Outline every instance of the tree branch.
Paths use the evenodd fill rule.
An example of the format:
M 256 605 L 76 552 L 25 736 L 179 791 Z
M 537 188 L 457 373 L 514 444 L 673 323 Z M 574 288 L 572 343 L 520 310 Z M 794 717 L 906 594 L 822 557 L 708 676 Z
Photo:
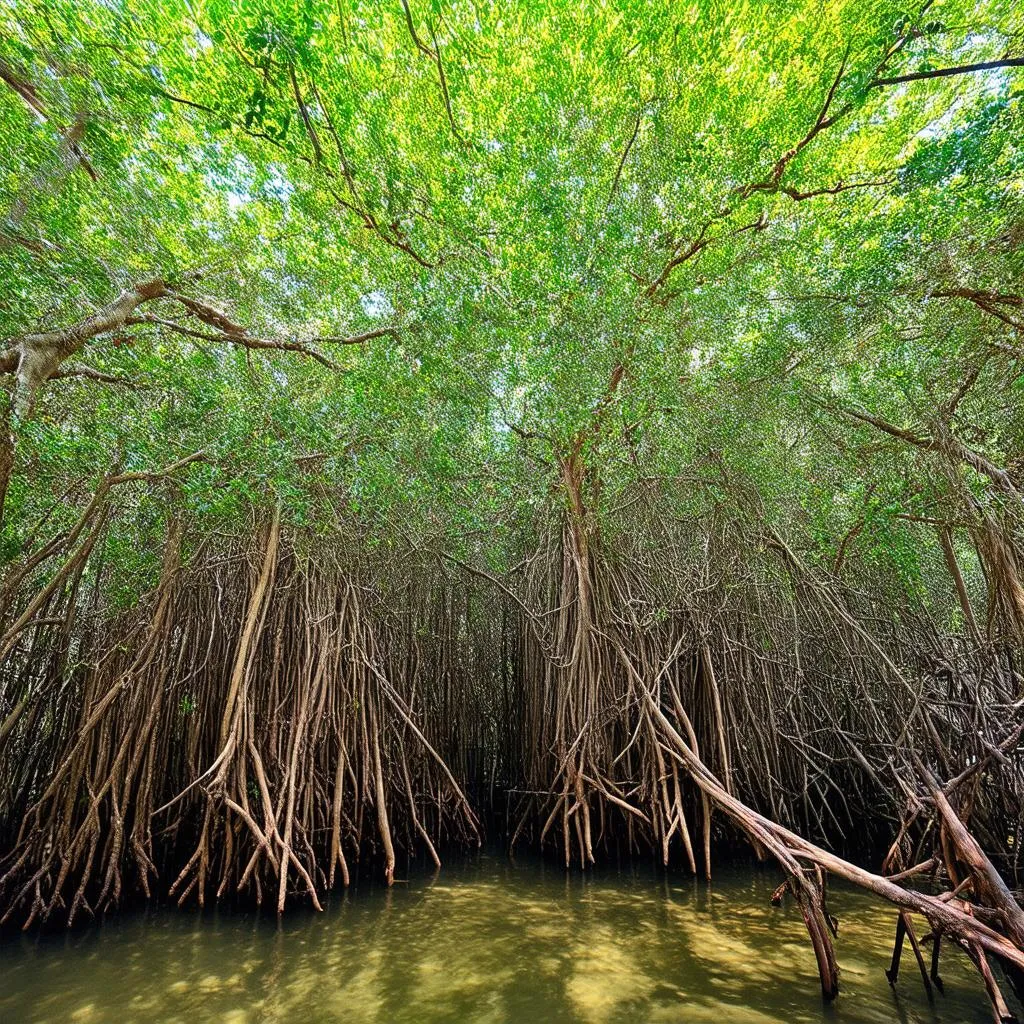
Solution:
M 51 121 L 46 108 L 35 87 L 21 76 L 7 63 L 0 59 L 0 79 L 19 95 L 40 122 Z M 58 132 L 82 168 L 93 181 L 97 181 L 99 176 L 81 148 L 79 144 L 83 128 L 81 118 L 77 118 L 70 127 L 56 126 Z
M 823 131 L 830 127 L 852 110 L 852 105 L 848 104 L 829 117 L 829 112 L 846 69 L 849 53 L 848 48 L 840 64 L 839 69 L 827 93 L 817 117 L 811 127 L 800 141 L 777 160 L 768 178 L 764 181 L 750 183 L 735 190 L 742 201 L 756 192 L 772 193 L 778 191 L 783 176 L 790 162 L 800 153 Z
M 448 86 L 443 64 L 433 27 L 428 20 L 428 26 L 434 45 L 429 46 L 420 38 L 415 29 L 408 0 L 401 0 L 406 19 L 407 28 L 418 50 L 432 61 L 437 67 L 442 95 L 450 127 L 455 138 L 461 143 L 465 142 L 456 124 L 453 114 Z
M 356 189 L 354 179 L 343 153 L 337 132 L 313 82 L 310 86 L 325 116 L 341 160 L 342 173 L 352 199 L 347 199 L 335 188 L 327 185 L 328 192 L 341 207 L 359 217 L 365 228 L 374 232 L 387 245 L 406 254 L 422 267 L 432 269 L 440 265 L 442 259 L 431 261 L 420 255 L 394 226 L 389 231 L 364 207 Z M 337 174 L 322 161 L 323 155 L 321 146 L 308 116 L 308 109 L 302 99 L 293 70 L 290 66 L 289 71 L 293 81 L 293 89 L 306 130 L 314 146 L 314 156 L 301 152 L 298 158 L 323 174 L 326 181 L 337 180 Z M 146 77 L 146 88 L 171 102 L 213 114 L 223 114 L 215 108 L 172 93 L 155 85 Z M 264 132 L 256 131 L 237 121 L 232 121 L 232 126 L 249 136 L 269 143 L 279 150 L 283 148 L 281 143 Z
M 321 343 L 326 343 L 344 345 L 353 345 L 360 344 L 379 337 L 386 336 L 399 337 L 399 331 L 395 326 L 376 329 L 360 334 L 347 337 L 319 336 L 315 340 Z
M 0 356 L 0 372 L 16 372 L 18 377 L 17 407 L 22 415 L 30 414 L 37 388 L 55 373 L 63 362 L 82 348 L 88 341 L 97 336 L 120 328 L 141 304 L 167 294 L 167 285 L 160 276 L 144 280 L 124 291 L 113 301 L 72 326 L 57 330 L 27 334 L 18 339 L 13 348 Z M 12 350 L 16 356 L 13 368 L 10 368 Z
M 199 450 L 158 470 L 127 472 L 109 475 L 105 479 L 105 483 L 110 486 L 133 481 L 151 481 L 169 476 L 188 465 L 197 461 L 210 462 L 209 458 L 204 450 Z
M 1017 501 L 1021 501 L 1021 494 L 1011 474 L 980 453 L 970 448 L 945 429 L 943 438 L 933 437 L 923 437 L 903 428 L 898 427 L 870 414 L 849 409 L 839 409 L 845 414 L 922 450 L 944 452 L 953 462 L 960 462 L 974 469 L 978 474 L 987 478 L 1002 492 Z
M 52 380 L 78 377 L 100 382 L 125 386 L 136 390 L 141 386 L 129 378 L 119 375 L 106 373 L 81 364 L 75 364 L 70 366 L 63 366 L 52 373 L 48 379 Z
M 892 179 L 883 179 L 863 182 L 845 183 L 841 180 L 834 186 L 815 189 L 807 192 L 802 192 L 792 186 L 780 186 L 778 190 L 795 201 L 802 201 L 822 195 L 835 195 L 855 189 L 865 188 L 888 185 L 892 183 Z
M 128 326 L 153 324 L 194 339 L 242 347 L 253 350 L 294 352 L 315 360 L 327 368 L 337 371 L 342 369 L 310 344 L 293 339 L 259 338 L 207 301 L 182 294 L 169 286 L 162 277 L 156 276 L 133 285 L 111 302 L 77 323 L 65 328 L 23 335 L 0 353 L 0 374 L 16 374 L 18 378 L 17 407 L 22 415 L 29 415 L 38 389 L 46 380 L 77 376 L 108 383 L 129 384 L 128 380 L 84 366 L 64 367 L 64 363 L 94 338 Z M 210 330 L 200 330 L 166 317 L 139 311 L 139 307 L 156 299 L 174 300 Z M 347 337 L 327 337 L 316 339 L 324 343 L 347 345 L 361 344 L 381 336 L 398 337 L 398 328 L 388 326 Z
M 642 108 L 637 114 L 633 130 L 631 135 L 623 151 L 617 166 L 615 175 L 609 192 L 609 196 L 606 205 L 606 210 L 610 205 L 618 188 L 625 163 L 638 136 L 641 124 L 642 116 Z
M 962 75 L 1008 67 L 1024 67 L 1024 58 L 1014 58 L 1008 57 L 997 60 L 906 74 L 898 76 L 874 79 L 868 83 L 868 88 L 877 88 L 914 81 Z
M 873 182 L 847 184 L 840 182 L 835 186 L 804 192 L 781 185 L 782 179 L 790 162 L 819 135 L 848 114 L 854 107 L 848 103 L 834 113 L 830 113 L 839 86 L 845 74 L 849 53 L 847 49 L 813 124 L 796 144 L 778 158 L 767 178 L 734 188 L 730 194 L 735 195 L 741 203 L 755 193 L 774 194 L 782 192 L 795 201 L 800 201 L 820 195 L 835 194 L 854 188 L 865 187 L 881 183 Z M 721 240 L 721 236 L 708 236 L 707 232 L 714 223 L 728 217 L 734 210 L 726 204 L 719 212 L 705 221 L 696 240 L 683 250 L 682 243 L 677 244 L 673 256 L 664 266 L 656 279 L 647 286 L 644 293 L 650 300 L 663 288 L 674 269 L 697 256 L 705 249 Z M 734 235 L 749 230 L 762 230 L 767 224 L 762 215 L 757 220 L 730 234 Z
M 1019 332 L 1024 333 L 1024 321 L 1017 320 L 1001 310 L 1000 306 L 1024 310 L 1024 297 L 1012 294 L 1001 293 L 960 287 L 932 292 L 929 298 L 962 298 L 971 302 L 983 311 L 997 318 Z

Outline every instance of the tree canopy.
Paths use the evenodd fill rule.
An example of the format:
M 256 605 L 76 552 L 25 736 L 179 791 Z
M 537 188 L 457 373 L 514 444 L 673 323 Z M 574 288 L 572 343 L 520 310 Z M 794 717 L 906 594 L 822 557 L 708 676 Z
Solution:
M 283 502 L 286 518 L 330 531 L 341 508 L 376 534 L 432 538 L 499 568 L 514 561 L 523 530 L 564 503 L 558 466 L 577 448 L 587 465 L 588 513 L 630 531 L 629 503 L 655 494 L 664 515 L 682 517 L 746 500 L 816 563 L 859 566 L 956 617 L 932 521 L 962 523 L 968 491 L 976 512 L 1019 502 L 1024 172 L 1019 54 L 1024 17 L 1013 2 L 763 4 L 357 3 L 281 2 L 81 3 L 22 3 L 2 13 L 2 302 L 13 454 L 3 539 L 11 555 L 56 500 L 73 519 L 75 502 L 105 472 L 152 471 L 198 451 L 175 500 L 208 529 L 236 525 L 247 506 Z M 126 545 L 156 573 L 160 556 L 139 543 L 165 514 L 140 496 L 120 514 Z M 962 533 L 953 533 L 962 558 L 973 561 Z M 983 578 L 966 569 L 976 599 Z

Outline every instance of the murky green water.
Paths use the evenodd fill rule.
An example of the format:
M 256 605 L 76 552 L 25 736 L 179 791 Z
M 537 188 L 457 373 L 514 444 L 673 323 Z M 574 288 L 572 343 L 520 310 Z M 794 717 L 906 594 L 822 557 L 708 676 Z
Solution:
M 837 1005 L 823 1008 L 810 946 L 796 907 L 772 908 L 767 899 L 777 880 L 770 871 L 722 871 L 713 886 L 643 870 L 582 878 L 539 863 L 487 858 L 397 885 L 391 892 L 364 887 L 340 899 L 323 914 L 292 912 L 282 922 L 239 913 L 152 912 L 125 916 L 72 936 L 15 939 L 0 946 L 0 1020 L 5 1024 L 100 1022 L 116 1024 L 262 1024 L 348 1022 L 671 1022 L 726 1024 L 793 1024 L 797 1022 L 987 1024 L 991 1019 L 979 981 L 964 958 L 951 949 L 943 962 L 946 993 L 929 1005 L 908 948 L 897 993 L 885 981 L 894 924 L 892 912 L 855 892 L 834 891 L 831 909 L 841 918 L 838 944 L 843 990 Z

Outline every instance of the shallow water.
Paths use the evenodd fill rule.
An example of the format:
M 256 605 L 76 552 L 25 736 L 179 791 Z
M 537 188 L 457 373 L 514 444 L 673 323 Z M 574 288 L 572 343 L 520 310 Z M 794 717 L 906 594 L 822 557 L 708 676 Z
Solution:
M 253 914 L 159 910 L 122 916 L 71 936 L 13 939 L 0 945 L 0 1020 L 5 1024 L 112 1022 L 116 1024 L 263 1024 L 348 1022 L 684 1022 L 688 1024 L 890 1024 L 988 1024 L 992 1018 L 979 980 L 962 954 L 945 951 L 942 968 L 947 993 L 929 1005 L 908 945 L 897 991 L 885 980 L 894 928 L 894 912 L 854 891 L 833 890 L 830 909 L 841 919 L 837 949 L 843 994 L 831 1008 L 822 1005 L 812 952 L 797 907 L 771 908 L 768 897 L 779 880 L 771 870 L 720 871 L 713 885 L 645 869 L 569 876 L 551 865 L 484 857 L 470 863 L 409 880 L 390 891 L 362 886 L 334 902 L 322 915 L 295 910 L 280 922 Z

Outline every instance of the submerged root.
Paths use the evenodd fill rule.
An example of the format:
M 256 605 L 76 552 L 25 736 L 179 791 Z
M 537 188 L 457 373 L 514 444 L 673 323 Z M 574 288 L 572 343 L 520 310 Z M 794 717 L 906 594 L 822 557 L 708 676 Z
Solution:
M 177 531 L 168 540 L 163 577 L 149 601 L 149 620 L 125 621 L 109 652 L 94 661 L 81 682 L 81 698 L 54 720 L 62 732 L 47 737 L 55 753 L 53 769 L 7 761 L 6 785 L 28 777 L 42 780 L 39 793 L 25 808 L 0 867 L 0 907 L 4 920 L 20 918 L 26 928 L 63 910 L 67 921 L 111 908 L 130 890 L 155 895 L 159 878 L 180 903 L 244 892 L 281 910 L 300 893 L 318 910 L 336 878 L 348 885 L 351 859 L 382 849 L 387 883 L 394 877 L 398 851 L 424 849 L 436 863 L 444 843 L 479 843 L 479 824 L 463 788 L 431 740 L 448 707 L 416 674 L 416 663 L 431 658 L 423 638 L 409 635 L 370 606 L 359 583 L 332 572 L 307 574 L 283 543 L 276 517 L 262 539 L 248 582 L 237 571 L 245 565 L 238 557 L 185 573 L 179 564 Z M 18 728 L 15 750 L 32 759 L 37 738 Z
M 1 734 L 0 786 L 8 811 L 0 876 L 0 914 L 26 924 L 104 912 L 135 891 L 199 903 L 240 893 L 281 910 L 298 898 L 319 909 L 336 882 L 348 885 L 355 865 L 369 855 L 391 885 L 401 857 L 420 850 L 437 866 L 445 846 L 480 843 L 479 814 L 506 804 L 511 841 L 555 849 L 566 866 L 594 864 L 610 851 L 649 852 L 711 878 L 716 841 L 739 835 L 780 865 L 807 929 L 826 1000 L 837 996 L 840 980 L 826 882 L 837 876 L 892 903 L 899 912 L 890 980 L 896 984 L 904 944 L 909 942 L 925 984 L 941 989 L 940 944 L 959 946 L 975 963 L 997 1012 L 1005 1005 L 992 964 L 1024 971 L 1024 914 L 1000 873 L 1021 834 L 1022 773 L 1015 753 L 1024 731 L 1013 658 L 996 648 L 935 643 L 912 669 L 896 654 L 908 637 L 876 637 L 852 612 L 854 598 L 811 576 L 774 534 L 761 549 L 773 583 L 753 607 L 729 603 L 740 582 L 686 575 L 666 548 L 659 574 L 639 559 L 625 566 L 605 560 L 593 536 L 569 523 L 525 563 L 520 591 L 475 591 L 422 564 L 390 586 L 366 564 L 303 554 L 275 517 L 254 544 L 183 566 L 179 528 L 168 534 L 160 581 L 134 612 L 75 628 L 79 558 L 32 609 L 50 624 L 12 631 L 3 698 L 32 696 Z M 880 875 L 865 870 L 827 848 L 882 813 L 896 834 Z M 904 883 L 930 875 L 940 885 L 926 893 Z M 84 523 L 77 544 L 94 544 L 100 527 Z M 910 913 L 927 920 L 929 934 L 916 935 Z

